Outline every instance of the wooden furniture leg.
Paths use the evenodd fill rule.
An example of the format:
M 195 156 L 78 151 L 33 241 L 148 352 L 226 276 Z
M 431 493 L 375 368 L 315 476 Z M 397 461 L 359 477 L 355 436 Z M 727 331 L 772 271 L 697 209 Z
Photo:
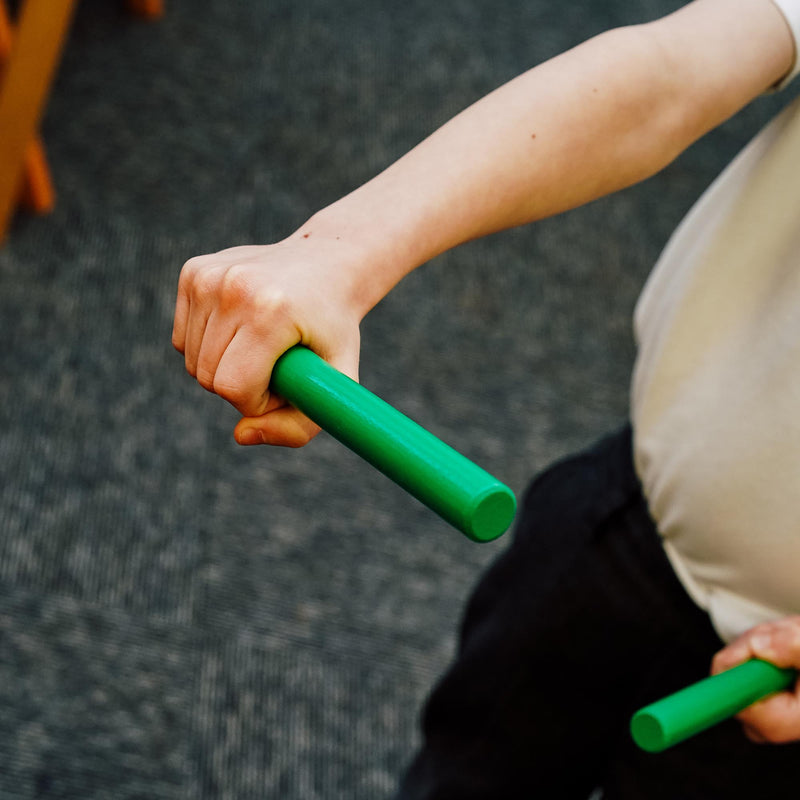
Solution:
M 19 196 L 19 204 L 28 211 L 37 214 L 45 214 L 51 212 L 55 205 L 55 191 L 43 143 L 38 135 L 29 144 L 24 155 L 23 168 L 23 181 Z
M 24 172 L 18 202 L 28 211 L 39 214 L 48 213 L 53 209 L 55 201 L 55 193 L 42 141 L 37 134 L 27 146 L 24 157 Z M 4 0 L 0 0 L 0 79 L 2 79 L 2 71 L 10 56 L 13 40 L 13 30 Z
M 25 0 L 21 8 L 16 32 L 0 86 L 0 241 L 4 235 L 17 200 L 21 180 L 24 174 L 26 154 L 29 146 L 34 139 L 43 113 L 45 103 L 76 4 L 76 0 Z

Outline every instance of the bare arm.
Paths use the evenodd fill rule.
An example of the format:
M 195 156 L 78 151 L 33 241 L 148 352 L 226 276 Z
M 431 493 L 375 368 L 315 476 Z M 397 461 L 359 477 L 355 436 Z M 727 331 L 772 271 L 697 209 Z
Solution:
M 204 386 L 229 400 L 247 417 L 236 427 L 238 441 L 303 444 L 316 430 L 309 422 L 264 391 L 275 359 L 290 346 L 301 341 L 354 377 L 358 367 L 358 321 L 405 275 L 434 256 L 465 241 L 549 216 L 636 183 L 660 170 L 700 136 L 726 119 L 790 71 L 794 55 L 791 34 L 782 16 L 769 0 L 696 0 L 674 14 L 652 23 L 609 31 L 525 73 L 462 112 L 377 177 L 320 212 L 281 244 L 263 247 L 237 248 L 186 262 L 179 286 L 173 342 L 185 354 L 187 368 Z
M 304 229 L 347 230 L 369 244 L 394 267 L 378 277 L 375 296 L 364 298 L 368 304 L 376 302 L 391 288 L 385 285 L 438 254 L 468 240 L 553 215 L 631 185 L 657 172 L 706 132 L 720 124 L 789 71 L 793 55 L 791 37 L 781 14 L 768 0 L 698 0 L 658 22 L 609 31 L 521 75 L 462 112 L 383 173 L 321 214 Z

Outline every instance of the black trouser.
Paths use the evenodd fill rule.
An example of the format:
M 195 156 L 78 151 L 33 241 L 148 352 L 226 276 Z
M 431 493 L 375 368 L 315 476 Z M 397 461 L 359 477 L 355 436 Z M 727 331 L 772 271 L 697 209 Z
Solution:
M 527 492 L 512 545 L 485 575 L 468 605 L 457 659 L 430 698 L 423 717 L 425 743 L 400 787 L 402 800 L 530 800 L 534 798 L 586 800 L 596 787 L 602 787 L 605 800 L 781 799 L 800 796 L 800 745 L 753 745 L 733 719 L 662 754 L 647 754 L 634 747 L 627 730 L 631 713 L 640 706 L 708 675 L 712 655 L 723 646 L 705 613 L 694 604 L 677 579 L 663 551 L 632 466 L 630 430 L 626 429 L 585 453 L 559 463 L 539 477 Z

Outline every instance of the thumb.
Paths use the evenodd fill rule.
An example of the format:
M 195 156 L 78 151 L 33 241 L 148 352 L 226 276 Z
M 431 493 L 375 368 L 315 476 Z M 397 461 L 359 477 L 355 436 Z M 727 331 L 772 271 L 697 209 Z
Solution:
M 271 445 L 297 448 L 306 445 L 321 429 L 301 412 L 285 403 L 258 417 L 243 417 L 234 429 L 234 437 L 239 444 L 246 445 L 267 444 Z

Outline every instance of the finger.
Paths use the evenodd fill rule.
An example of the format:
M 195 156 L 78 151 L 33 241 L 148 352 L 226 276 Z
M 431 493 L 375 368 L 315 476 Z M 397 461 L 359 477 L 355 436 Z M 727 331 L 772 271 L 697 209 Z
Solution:
M 748 724 L 742 723 L 742 728 L 745 735 L 749 740 L 756 744 L 767 744 L 768 740 L 755 728 Z
M 295 448 L 303 446 L 319 433 L 320 428 L 298 410 L 285 404 L 259 417 L 244 417 L 237 425 L 233 433 L 238 443 L 244 445 L 265 444 Z
M 176 350 L 184 353 L 190 305 L 189 292 L 189 287 L 196 268 L 197 259 L 190 259 L 182 266 L 178 282 L 176 301 L 173 320 L 172 343 Z
M 712 662 L 711 674 L 717 674 L 753 658 L 755 655 L 751 647 L 751 638 L 757 629 L 752 629 L 729 644 L 723 649 L 714 655 Z
M 715 655 L 712 664 L 712 672 L 715 674 L 752 658 L 758 658 L 769 661 L 779 666 L 790 666 L 783 661 L 796 655 L 800 660 L 800 617 L 790 618 L 767 622 L 751 628 Z
M 781 667 L 791 667 L 800 668 L 800 616 L 785 618 L 755 629 L 750 637 L 749 645 L 755 657 L 764 659 Z
M 752 658 L 758 658 L 783 667 L 800 667 L 800 617 L 791 617 L 758 625 L 748 631 L 715 656 L 711 670 L 715 674 Z M 793 690 L 778 693 L 752 705 L 737 715 L 748 738 L 757 743 L 782 743 L 800 739 L 800 681 L 796 681 Z
M 185 347 L 192 296 L 195 291 L 195 284 L 198 277 L 202 272 L 209 269 L 218 264 L 218 257 L 214 254 L 194 257 L 184 263 L 179 276 L 173 322 L 172 342 L 176 349 L 183 353 Z
M 800 739 L 800 698 L 797 685 L 793 691 L 784 691 L 758 702 L 739 713 L 737 717 L 745 727 L 747 734 L 755 741 L 778 743 L 787 742 Z
M 228 401 L 245 417 L 259 417 L 267 411 L 270 396 L 269 383 L 276 355 L 280 355 L 299 341 L 299 333 L 288 330 L 281 334 L 276 331 L 267 336 L 252 327 L 239 327 L 219 360 L 213 382 L 213 391 Z
M 296 409 L 286 404 L 282 399 L 272 395 L 269 399 L 265 414 L 253 417 L 244 417 L 235 428 L 234 435 L 237 441 L 242 445 L 265 444 L 294 447 L 304 446 L 320 432 L 320 427 Z M 357 381 L 358 377 L 359 347 L 359 336 L 357 326 L 350 347 L 341 348 L 327 360 L 335 368 Z
M 748 659 L 757 658 L 771 662 L 780 667 L 791 667 L 800 668 L 800 616 L 793 616 L 755 626 L 715 655 L 711 670 L 715 673 L 731 667 Z
M 197 374 L 197 364 L 202 345 L 208 318 L 208 311 L 197 302 L 191 302 L 189 308 L 183 352 L 187 372 L 195 378 Z
M 226 271 L 224 266 L 213 267 L 209 265 L 190 276 L 190 280 L 187 284 L 186 291 L 189 306 L 184 347 L 184 353 L 187 371 L 194 377 L 197 373 L 197 365 L 204 338 L 209 317 L 217 306 L 220 281 Z
M 220 362 L 226 350 L 235 336 L 236 330 L 233 322 L 230 317 L 213 311 L 207 321 L 197 359 L 196 370 L 196 377 L 199 383 L 209 391 L 215 391 L 214 384 L 217 370 Z
M 174 348 L 183 354 L 185 347 L 186 331 L 189 313 L 189 302 L 185 292 L 179 286 L 173 318 L 172 343 Z

